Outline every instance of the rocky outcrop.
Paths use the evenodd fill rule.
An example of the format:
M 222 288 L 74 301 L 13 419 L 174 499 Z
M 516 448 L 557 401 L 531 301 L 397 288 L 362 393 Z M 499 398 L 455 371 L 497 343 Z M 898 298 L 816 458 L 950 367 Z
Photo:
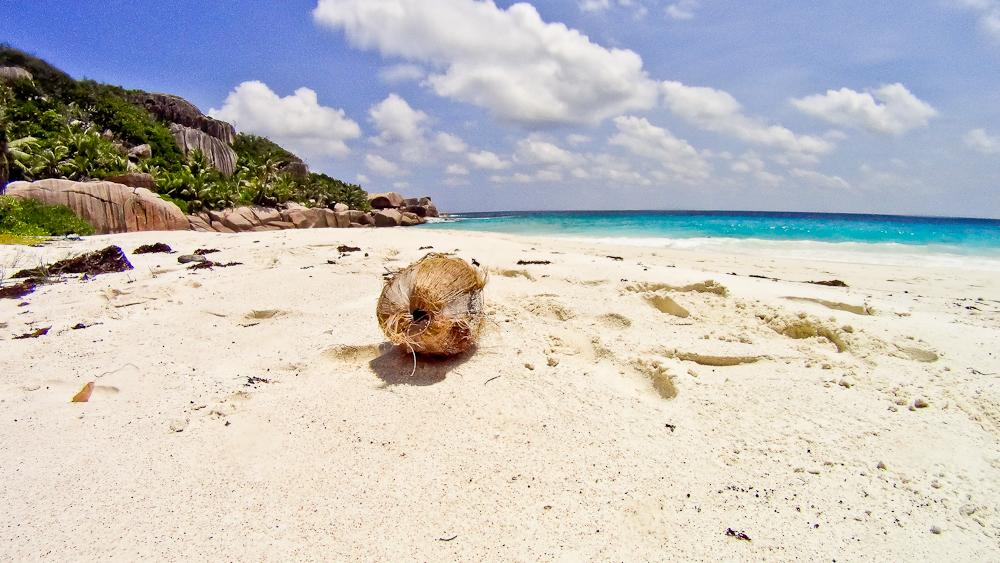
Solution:
M 368 197 L 372 209 L 382 209 L 397 208 L 405 204 L 402 196 L 395 192 L 388 192 L 386 193 L 370 194 Z
M 211 165 L 227 177 L 232 175 L 235 171 L 237 156 L 235 152 L 227 143 L 200 130 L 174 123 L 170 125 L 170 131 L 187 158 L 196 150 L 200 150 L 206 157 Z
M 230 145 L 235 137 L 235 130 L 231 124 L 203 115 L 197 107 L 182 98 L 173 95 L 157 93 L 139 93 L 131 96 L 129 102 L 144 106 L 152 115 L 161 120 L 199 130 Z
M 399 211 L 395 209 L 382 209 L 373 213 L 374 222 L 376 227 L 389 227 L 400 226 L 402 217 Z
M 89 182 L 83 183 L 57 179 L 47 179 L 34 182 L 15 182 L 8 185 L 6 195 L 26 199 L 34 199 L 49 205 L 64 205 L 71 209 L 84 220 L 94 226 L 97 234 L 105 234 L 144 231 L 169 230 L 191 230 L 191 222 L 175 204 L 163 200 L 146 188 L 135 188 L 112 182 Z
M 284 165 L 281 169 L 282 172 L 286 172 L 297 178 L 303 178 L 308 177 L 309 173 L 308 165 L 300 161 L 294 161 Z
M 106 178 L 107 181 L 116 183 L 132 187 L 138 187 L 145 188 L 155 192 L 156 184 L 154 178 L 149 173 L 143 173 L 134 172 L 113 176 Z
M 24 68 L 13 66 L 7 67 L 0 67 L 0 82 L 4 82 L 11 83 L 20 80 L 33 80 L 32 74 Z

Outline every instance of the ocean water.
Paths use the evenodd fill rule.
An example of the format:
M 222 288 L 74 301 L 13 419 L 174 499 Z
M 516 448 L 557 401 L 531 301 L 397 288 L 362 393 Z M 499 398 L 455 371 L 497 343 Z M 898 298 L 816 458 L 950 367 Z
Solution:
M 698 211 L 597 211 L 593 212 L 522 212 L 457 214 L 429 223 L 421 228 L 484 231 L 579 241 L 660 248 L 713 251 L 784 258 L 822 260 L 851 263 L 951 267 L 1000 270 L 1000 220 L 841 214 Z

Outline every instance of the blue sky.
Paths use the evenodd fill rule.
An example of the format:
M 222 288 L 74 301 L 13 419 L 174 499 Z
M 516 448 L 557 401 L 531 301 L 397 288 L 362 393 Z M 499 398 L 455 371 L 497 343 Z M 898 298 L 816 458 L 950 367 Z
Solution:
M 907 3 L 680 0 L 538 0 L 528 3 L 463 0 L 295 0 L 283 3 L 116 0 L 64 2 L 8 0 L 0 4 L 0 40 L 42 58 L 75 77 L 181 95 L 209 114 L 234 123 L 238 130 L 265 135 L 301 156 L 312 168 L 377 192 L 393 190 L 408 196 L 430 195 L 443 211 L 559 209 L 736 209 L 1000 217 L 1000 0 L 919 0 Z

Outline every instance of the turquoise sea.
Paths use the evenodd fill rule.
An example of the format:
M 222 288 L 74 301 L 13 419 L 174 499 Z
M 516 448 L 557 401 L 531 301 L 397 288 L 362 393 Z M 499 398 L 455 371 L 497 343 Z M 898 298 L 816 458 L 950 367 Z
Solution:
M 594 211 L 550 212 L 501 212 L 456 214 L 427 224 L 422 228 L 483 231 L 591 242 L 661 248 L 714 251 L 798 259 L 818 259 L 841 262 L 970 268 L 1000 270 L 1000 220 L 848 214 L 708 211 Z

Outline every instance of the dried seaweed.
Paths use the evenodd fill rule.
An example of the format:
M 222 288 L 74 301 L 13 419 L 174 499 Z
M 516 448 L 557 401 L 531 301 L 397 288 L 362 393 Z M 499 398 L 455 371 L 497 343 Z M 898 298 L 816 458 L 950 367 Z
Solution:
M 0 298 L 17 299 L 21 298 L 33 292 L 38 284 L 39 282 L 34 279 L 29 279 L 17 284 L 1 288 L 0 289 Z
M 220 250 L 216 249 L 198 249 L 193 252 L 194 255 L 203 256 L 209 254 L 220 252 Z
M 167 253 L 173 253 L 172 249 L 166 244 L 157 242 L 157 243 L 147 245 L 143 245 L 137 248 L 133 252 L 133 254 Z
M 121 272 L 134 269 L 120 247 L 113 245 L 100 250 L 88 253 L 72 258 L 59 261 L 49 266 L 44 266 L 37 268 L 22 270 L 16 273 L 12 278 L 47 278 L 67 274 L 85 274 L 90 277 L 105 273 Z
M 14 339 L 22 339 L 37 338 L 41 336 L 46 335 L 51 328 L 50 326 L 45 328 L 39 329 L 33 332 L 24 334 L 23 335 L 14 337 Z

